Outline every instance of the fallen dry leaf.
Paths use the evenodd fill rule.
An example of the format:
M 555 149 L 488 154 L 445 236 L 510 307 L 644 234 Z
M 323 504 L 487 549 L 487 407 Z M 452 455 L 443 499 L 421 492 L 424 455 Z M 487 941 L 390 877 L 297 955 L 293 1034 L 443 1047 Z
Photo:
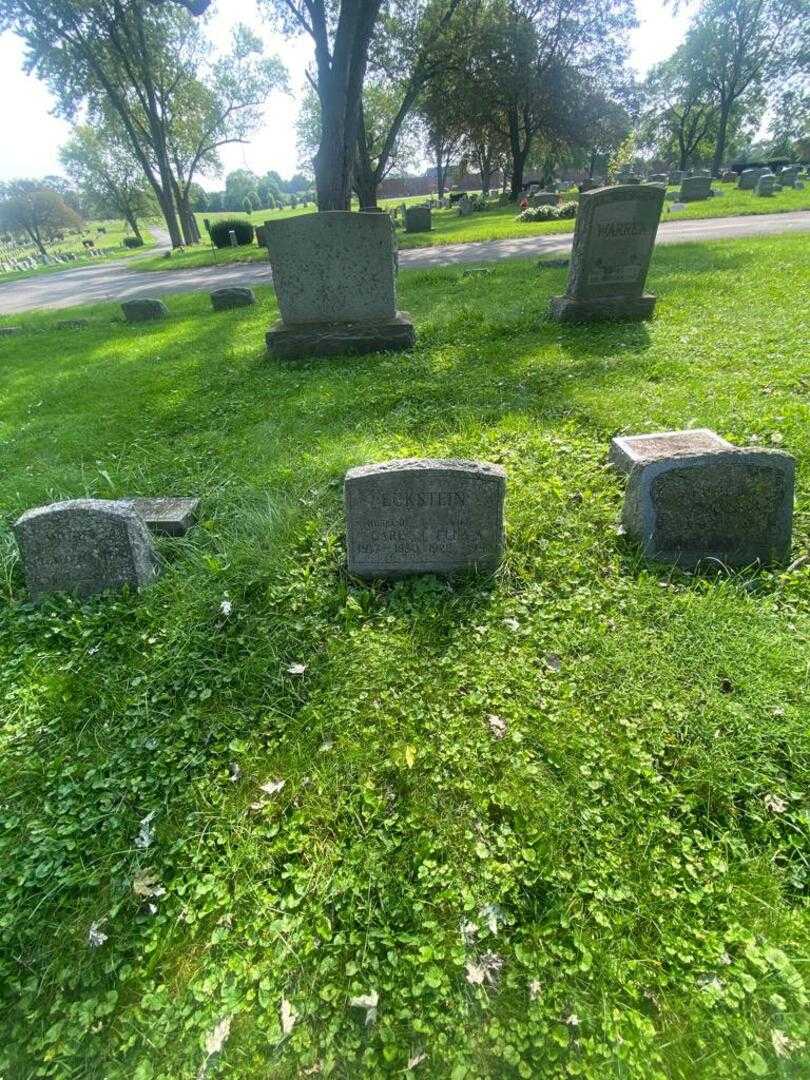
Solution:
M 379 996 L 376 990 L 364 995 L 356 996 L 351 998 L 349 1003 L 350 1007 L 366 1009 L 366 1014 L 365 1022 L 368 1027 L 376 1020 Z
M 307 669 L 307 665 L 299 662 L 296 662 L 289 665 L 287 669 L 288 674 L 295 676 L 303 675 Z
M 286 1036 L 290 1034 L 298 1018 L 298 1015 L 287 998 L 282 998 L 280 1008 L 280 1018 L 283 1035 Z
M 270 796 L 278 793 L 284 788 L 286 781 L 280 778 L 279 780 L 269 781 L 262 785 L 260 785 L 260 790 Z
M 158 898 L 165 895 L 166 889 L 159 884 L 158 879 L 154 872 L 148 869 L 143 869 L 136 874 L 133 880 L 133 890 L 137 896 L 144 898 Z
M 502 718 L 495 714 L 489 714 L 487 717 L 487 723 L 491 733 L 496 740 L 500 740 L 505 736 L 507 729 L 507 724 Z
M 764 800 L 765 808 L 772 812 L 780 814 L 785 812 L 788 806 L 787 802 L 773 793 L 765 794 Z
M 428 1058 L 426 1053 L 419 1053 L 409 1058 L 407 1065 L 407 1070 L 413 1070 Z

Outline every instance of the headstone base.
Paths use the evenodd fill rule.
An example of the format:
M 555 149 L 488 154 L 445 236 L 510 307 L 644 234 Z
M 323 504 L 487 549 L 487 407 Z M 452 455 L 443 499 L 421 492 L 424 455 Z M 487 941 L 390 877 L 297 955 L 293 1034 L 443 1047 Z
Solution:
M 550 303 L 550 313 L 553 320 L 560 322 L 575 323 L 605 320 L 632 320 L 637 321 L 650 319 L 653 314 L 657 297 L 651 294 L 645 294 L 640 297 L 611 297 L 603 299 L 576 299 L 565 296 L 552 297 Z
M 349 353 L 367 353 L 379 351 L 399 351 L 411 348 L 415 343 L 415 330 L 407 312 L 399 312 L 392 319 L 378 319 L 350 322 L 328 322 L 300 324 L 286 324 L 280 321 L 268 333 L 266 338 L 269 354 L 279 359 L 295 359 L 313 356 L 328 356 Z

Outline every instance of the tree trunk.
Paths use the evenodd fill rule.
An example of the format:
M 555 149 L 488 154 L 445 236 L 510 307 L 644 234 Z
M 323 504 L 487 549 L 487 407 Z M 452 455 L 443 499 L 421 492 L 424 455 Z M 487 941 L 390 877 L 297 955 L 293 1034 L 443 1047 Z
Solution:
M 358 198 L 360 210 L 377 209 L 377 173 L 372 164 L 368 150 L 364 116 L 361 102 L 359 115 L 357 147 L 353 184 Z
M 135 238 L 143 242 L 143 238 L 139 227 L 136 215 L 125 205 L 122 209 L 126 221 L 132 231 Z
M 27 228 L 26 230 L 30 237 L 42 256 L 47 256 L 47 252 L 41 240 L 37 229 L 33 228 Z
M 315 34 L 316 58 L 318 70 L 318 93 L 321 106 L 321 141 L 314 160 L 314 168 L 319 211 L 350 210 L 352 179 L 369 42 L 379 11 L 381 0 L 355 0 L 352 4 L 342 5 L 330 55 L 325 25 L 319 23 Z
M 519 123 L 519 119 L 516 108 L 510 107 L 508 114 L 510 149 L 512 164 L 511 187 L 511 195 L 514 200 L 518 200 L 523 189 L 525 163 L 527 159 L 530 143 L 528 137 L 524 146 L 521 144 Z
M 721 106 L 718 128 L 712 166 L 712 175 L 716 177 L 719 176 L 721 167 L 725 152 L 727 137 L 727 130 L 731 107 L 729 103 L 724 102 Z
M 596 161 L 597 153 L 595 148 L 592 148 L 590 155 L 589 174 L 589 178 L 593 178 L 594 173 L 596 165 Z

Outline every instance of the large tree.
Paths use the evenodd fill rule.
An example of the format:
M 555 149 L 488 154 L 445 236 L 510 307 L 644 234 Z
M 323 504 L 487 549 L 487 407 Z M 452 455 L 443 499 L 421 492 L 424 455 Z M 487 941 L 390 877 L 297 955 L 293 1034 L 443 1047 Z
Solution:
M 320 140 L 314 163 L 319 210 L 345 210 L 350 208 L 352 176 L 359 128 L 361 102 L 371 37 L 378 19 L 382 0 L 261 0 L 272 17 L 290 34 L 306 33 L 313 40 L 315 48 L 315 70 L 310 79 L 319 99 L 321 122 Z
M 136 237 L 142 241 L 139 219 L 155 211 L 155 205 L 139 165 L 114 128 L 98 121 L 93 124 L 79 125 L 60 151 L 60 159 L 67 174 L 78 187 L 94 213 L 104 217 L 123 217 Z
M 643 87 L 644 110 L 641 125 L 642 139 L 661 157 L 677 156 L 679 170 L 686 170 L 698 150 L 715 132 L 719 110 L 706 74 L 704 65 L 696 63 L 693 52 L 681 47 L 667 60 L 654 66 L 648 74 Z
M 685 39 L 684 48 L 711 88 L 718 111 L 712 169 L 717 176 L 724 160 L 735 109 L 739 112 L 746 96 L 756 92 L 770 75 L 785 80 L 807 58 L 810 41 L 810 25 L 806 0 L 705 0 Z
M 68 206 L 58 192 L 34 180 L 16 180 L 3 185 L 0 191 L 0 228 L 16 235 L 25 235 L 37 248 L 44 257 L 47 253 L 45 244 L 55 239 L 66 229 L 77 229 L 81 227 L 81 220 L 76 212 Z

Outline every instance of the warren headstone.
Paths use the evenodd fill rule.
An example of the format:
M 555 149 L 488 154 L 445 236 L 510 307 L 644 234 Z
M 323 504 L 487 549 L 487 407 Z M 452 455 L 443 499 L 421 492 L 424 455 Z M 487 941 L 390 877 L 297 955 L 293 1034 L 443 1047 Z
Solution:
M 367 578 L 396 578 L 419 573 L 451 574 L 474 569 L 491 572 L 501 561 L 504 543 L 503 512 L 507 476 L 501 467 L 485 462 L 433 459 L 405 459 L 351 469 L 346 475 L 344 490 L 347 525 L 348 568 L 351 575 Z
M 700 453 L 675 454 L 633 466 L 628 479 L 621 521 L 628 535 L 640 543 L 646 558 L 690 569 L 707 560 L 734 568 L 785 563 L 789 557 L 791 540 L 795 465 L 792 456 L 778 451 L 732 448 Z
M 609 460 L 619 472 L 627 475 L 637 465 L 685 453 L 693 454 L 733 449 L 733 445 L 709 429 L 688 429 L 686 430 L 659 432 L 614 437 L 611 442 Z
M 146 523 L 132 507 L 118 502 L 83 499 L 52 504 L 27 511 L 13 526 L 22 557 L 29 594 L 34 601 L 49 593 L 66 592 L 86 597 L 111 589 L 119 589 L 125 586 L 139 588 L 150 584 L 157 576 L 157 560 Z
M 659 185 L 622 185 L 584 193 L 580 197 L 566 294 L 551 299 L 551 314 L 554 319 L 565 322 L 585 322 L 604 318 L 643 319 L 652 317 L 657 298 L 643 292 L 666 191 Z
M 426 232 L 431 230 L 431 207 L 417 206 L 407 208 L 405 216 L 405 224 L 406 232 L 410 233 L 419 232 Z
M 265 227 L 276 294 L 282 319 L 267 334 L 267 346 L 273 356 L 284 358 L 410 348 L 415 342 L 414 328 L 407 313 L 397 312 L 395 279 L 396 267 L 394 226 L 388 214 L 327 211 L 267 222 Z
M 677 201 L 684 203 L 695 201 L 702 201 L 708 199 L 711 194 L 711 176 L 696 175 L 694 176 L 684 177 L 681 183 Z
M 738 181 L 738 188 L 741 190 L 755 190 L 759 177 L 764 173 L 770 172 L 767 168 L 753 167 L 754 168 L 745 169 L 740 173 Z
M 776 177 L 771 173 L 763 173 L 758 178 L 755 189 L 756 196 L 773 196 L 776 186 Z

